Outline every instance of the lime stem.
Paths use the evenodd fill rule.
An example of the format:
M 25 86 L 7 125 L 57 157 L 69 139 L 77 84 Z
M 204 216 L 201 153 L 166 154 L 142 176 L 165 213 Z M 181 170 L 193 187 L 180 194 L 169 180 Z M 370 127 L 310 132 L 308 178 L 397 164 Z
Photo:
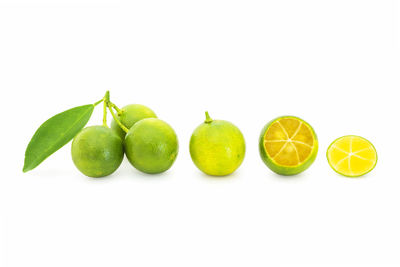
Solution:
M 213 121 L 212 120 L 210 116 L 209 115 L 208 111 L 205 112 L 206 118 L 205 123 L 209 123 Z
M 104 127 L 108 127 L 107 122 L 107 107 L 110 101 L 110 92 L 107 90 L 102 100 L 103 102 L 103 125 Z
M 107 104 L 105 100 L 103 103 L 103 126 L 108 128 L 107 121 Z
M 129 129 L 124 126 L 117 117 L 114 112 L 112 108 L 112 103 L 109 102 L 108 105 L 109 110 L 112 116 L 117 123 L 124 132 L 128 133 Z
M 110 92 L 107 90 L 104 97 L 104 100 L 107 104 L 107 106 L 110 101 Z
M 94 103 L 93 105 L 96 106 L 105 100 L 104 99 L 103 97 L 102 99 Z
M 114 103 L 110 102 L 112 108 L 113 108 L 117 111 L 118 115 L 121 115 L 123 111 L 117 107 Z

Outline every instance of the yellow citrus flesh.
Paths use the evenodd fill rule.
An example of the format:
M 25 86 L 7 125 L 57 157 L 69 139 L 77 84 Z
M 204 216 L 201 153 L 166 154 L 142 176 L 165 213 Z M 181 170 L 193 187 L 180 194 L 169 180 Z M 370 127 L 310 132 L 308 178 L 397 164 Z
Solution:
M 357 136 L 344 136 L 334 141 L 329 147 L 327 151 L 327 155 L 328 161 L 331 167 L 337 172 L 345 176 L 353 177 L 357 177 L 365 174 L 371 171 L 375 167 L 377 160 L 377 154 L 375 149 L 373 145 L 367 140 L 361 137 Z
M 312 130 L 308 125 L 299 119 L 294 117 L 284 117 L 277 120 L 271 124 L 264 136 L 264 146 L 267 153 L 272 161 L 281 166 L 294 167 L 302 164 L 309 158 L 313 150 L 315 143 L 315 137 Z

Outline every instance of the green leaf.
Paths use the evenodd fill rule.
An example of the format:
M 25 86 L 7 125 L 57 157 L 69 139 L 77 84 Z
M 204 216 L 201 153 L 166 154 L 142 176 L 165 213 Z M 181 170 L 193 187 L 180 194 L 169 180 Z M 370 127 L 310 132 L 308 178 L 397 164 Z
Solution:
M 23 172 L 26 172 L 35 168 L 48 157 L 70 141 L 88 122 L 94 109 L 94 105 L 92 104 L 80 106 L 67 110 L 52 117 L 42 124 L 35 133 L 27 147 L 25 154 L 25 158 Z

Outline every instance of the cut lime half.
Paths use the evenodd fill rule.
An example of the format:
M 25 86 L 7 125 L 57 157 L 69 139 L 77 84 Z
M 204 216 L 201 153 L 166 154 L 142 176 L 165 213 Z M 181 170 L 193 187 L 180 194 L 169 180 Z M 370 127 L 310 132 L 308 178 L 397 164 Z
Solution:
M 318 144 L 317 137 L 313 129 L 308 123 L 301 119 L 293 116 L 282 116 L 271 121 L 266 125 L 265 125 L 260 135 L 259 144 L 260 155 L 265 164 L 273 171 L 282 175 L 295 175 L 307 169 L 314 161 L 316 157 L 318 149 Z

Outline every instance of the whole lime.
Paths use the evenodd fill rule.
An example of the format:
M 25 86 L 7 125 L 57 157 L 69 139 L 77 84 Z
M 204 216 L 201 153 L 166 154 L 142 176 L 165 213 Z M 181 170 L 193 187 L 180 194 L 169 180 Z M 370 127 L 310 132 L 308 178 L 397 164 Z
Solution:
M 123 144 L 121 138 L 113 131 L 110 128 L 102 126 L 91 126 L 84 129 L 77 134 L 73 140 L 71 148 L 72 159 L 76 167 L 84 174 L 90 177 L 101 177 L 109 175 L 115 171 L 120 165 L 123 159 L 124 152 L 123 149 Z
M 120 113 L 117 116 L 119 120 L 125 127 L 129 129 L 137 122 L 145 118 L 157 118 L 156 114 L 149 108 L 143 105 L 137 104 L 131 104 L 122 108 Z M 111 128 L 123 139 L 124 139 L 126 134 L 117 123 L 114 119 L 113 119 L 111 123 Z
M 126 136 L 124 144 L 126 156 L 131 164 L 137 169 L 145 173 L 154 174 L 163 172 L 169 169 L 176 159 L 178 152 L 178 140 L 176 134 L 169 124 L 157 118 L 148 118 L 139 121 L 132 126 Z
M 245 152 L 245 140 L 240 130 L 230 122 L 222 120 L 212 120 L 206 111 L 206 120 L 194 130 L 190 140 L 190 154 L 194 163 L 200 170 L 209 175 L 218 176 L 222 176 L 230 174 L 236 170 L 241 164 L 244 158 Z

